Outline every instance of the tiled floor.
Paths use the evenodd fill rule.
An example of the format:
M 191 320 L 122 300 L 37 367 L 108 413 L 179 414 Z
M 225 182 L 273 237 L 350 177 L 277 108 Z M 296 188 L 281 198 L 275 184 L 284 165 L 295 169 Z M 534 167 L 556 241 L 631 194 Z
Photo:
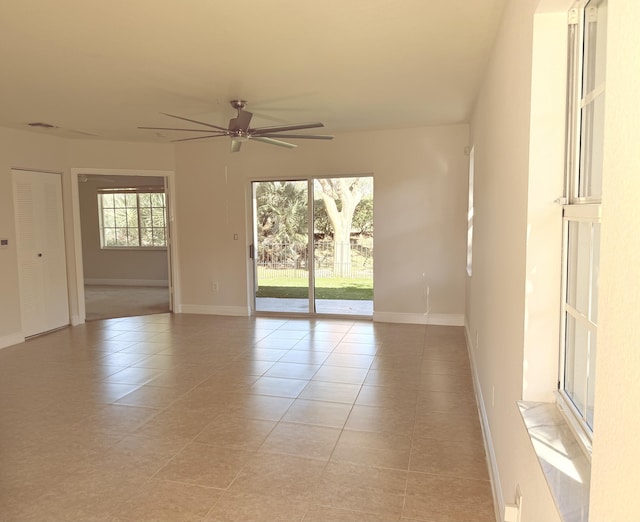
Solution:
M 0 351 L 0 519 L 10 521 L 140 521 L 147 520 L 240 521 L 380 521 L 479 522 L 496 520 L 462 328 L 372 323 L 367 321 L 221 317 L 164 314 L 93 322 L 55 332 Z

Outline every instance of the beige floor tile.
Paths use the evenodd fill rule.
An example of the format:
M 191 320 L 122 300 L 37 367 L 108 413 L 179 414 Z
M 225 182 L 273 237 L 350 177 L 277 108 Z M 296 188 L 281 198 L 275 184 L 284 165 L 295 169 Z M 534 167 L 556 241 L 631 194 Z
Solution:
M 484 522 L 494 522 L 496 518 L 493 507 L 491 487 L 488 481 L 466 479 L 411 472 L 408 479 L 405 506 L 402 514 L 404 518 L 433 522 L 459 522 L 463 521 Z
M 414 436 L 421 438 L 427 438 L 443 440 L 457 440 L 455 441 L 470 440 L 475 441 L 482 440 L 482 434 L 479 419 L 471 416 L 448 413 L 436 412 L 432 412 L 416 416 Z
M 309 424 L 335 428 L 343 428 L 351 409 L 351 405 L 334 402 L 301 399 L 297 399 L 288 410 L 282 420 L 288 422 Z
M 240 492 L 226 492 L 205 518 L 203 522 L 245 522 L 254 521 L 293 522 L 302 521 L 308 507 L 307 503 L 295 502 L 287 499 L 264 495 Z
M 375 356 L 378 349 L 379 345 L 374 342 L 368 343 L 346 342 L 341 342 L 335 349 L 333 352 L 335 354 L 349 354 L 371 356 Z
M 348 353 L 337 353 L 334 351 L 328 358 L 325 363 L 326 365 L 340 367 L 369 369 L 374 359 L 374 356 Z
M 263 374 L 268 377 L 274 377 L 294 379 L 311 379 L 320 367 L 320 365 L 293 363 L 280 361 L 275 363 Z
M 380 407 L 360 405 L 354 405 L 354 406 L 345 425 L 346 429 L 358 431 L 381 432 L 389 432 L 402 434 L 411 433 L 414 427 L 415 419 L 415 414 L 413 410 L 409 409 L 384 408 Z
M 296 398 L 308 384 L 308 380 L 300 379 L 273 377 L 262 376 L 249 388 L 249 392 L 253 394 L 274 396 L 281 397 Z
M 309 502 L 315 495 L 321 475 L 326 463 L 324 461 L 286 455 L 278 455 L 262 453 L 250 460 L 229 488 L 231 493 L 245 493 L 269 496 L 276 499 L 281 499 L 296 502 Z
M 197 520 L 399 520 L 403 503 L 405 519 L 436 521 L 490 520 L 491 496 L 463 328 L 399 325 L 353 320 L 232 317 L 166 314 L 95 322 L 58 331 L 0 351 L 0 391 L 2 467 L 0 471 L 0 518 L 11 520 Z M 461 503 L 454 500 L 471 490 Z
M 418 394 L 417 389 L 410 387 L 388 387 L 363 385 L 355 404 L 389 408 L 404 409 L 415 409 Z
M 257 419 L 277 421 L 281 419 L 295 400 L 291 398 L 279 397 L 264 395 L 245 394 L 229 405 L 229 413 L 240 416 Z
M 414 438 L 412 446 L 410 470 L 419 472 L 479 480 L 489 480 L 485 451 L 481 441 L 473 440 L 442 440 Z
M 276 422 L 270 421 L 246 418 L 230 414 L 222 414 L 214 419 L 197 437 L 195 441 L 218 447 L 225 447 L 248 451 L 254 451 L 259 448 L 276 425 Z
M 399 516 L 402 511 L 404 500 L 404 494 L 407 477 L 407 472 L 343 463 L 330 462 L 325 469 L 319 482 L 313 503 L 321 506 L 392 516 Z
M 105 378 L 103 381 L 113 383 L 134 384 L 142 385 L 162 375 L 165 372 L 162 370 L 140 367 L 129 367 L 124 369 Z
M 367 376 L 367 369 L 361 368 L 340 367 L 327 365 L 325 364 L 317 371 L 312 380 L 317 381 L 351 384 L 362 384 Z
M 159 409 L 164 409 L 184 394 L 181 391 L 170 388 L 166 388 L 146 385 L 142 385 L 116 401 L 115 404 L 138 406 Z
M 191 440 L 199 434 L 216 416 L 220 414 L 220 410 L 182 410 L 172 406 L 162 411 L 137 429 L 135 433 L 141 435 L 153 438 L 158 438 L 185 443 Z
M 345 462 L 363 465 L 404 470 L 408 470 L 411 453 L 411 433 L 402 434 L 343 430 L 330 459 L 335 462 Z
M 454 393 L 466 393 L 472 396 L 473 394 L 473 386 L 470 374 L 464 373 L 462 375 L 452 374 L 437 374 L 424 374 L 421 383 L 421 390 L 426 392 L 431 391 L 438 391 Z
M 457 415 L 464 415 L 478 418 L 478 410 L 476 401 L 474 395 L 467 392 L 459 392 L 455 393 L 434 391 L 420 391 L 418 395 L 416 412 L 421 415 L 427 414 L 432 412 L 449 413 Z
M 299 395 L 299 399 L 305 399 L 327 401 L 338 402 L 352 404 L 355 402 L 361 388 L 359 384 L 336 383 L 312 380 Z
M 146 484 L 136 493 L 117 508 L 109 518 L 110 522 L 121 522 L 160 521 L 173 522 L 178 521 L 191 522 L 200 522 L 222 495 L 223 490 L 201 486 L 161 480 L 152 480 Z
M 155 477 L 162 480 L 167 480 L 224 489 L 229 486 L 250 458 L 253 453 L 245 451 L 231 449 L 227 447 L 217 447 L 197 442 L 193 442 L 188 445 L 160 470 Z
M 272 453 L 292 455 L 306 458 L 328 460 L 340 435 L 339 429 L 311 425 L 280 422 L 273 430 L 259 449 L 260 453 Z
M 313 336 L 309 336 L 296 343 L 292 348 L 292 350 L 299 351 L 308 351 L 314 353 L 332 353 L 340 341 L 341 337 L 335 340 L 325 338 L 321 339 L 317 339 L 314 334 Z
M 280 358 L 278 362 L 285 363 L 295 363 L 313 365 L 320 365 L 324 363 L 329 356 L 331 352 L 320 352 L 308 350 L 293 349 Z
M 400 520 L 400 517 L 396 515 L 384 515 L 362 512 L 353 511 L 317 506 L 311 506 L 304 517 L 303 522 L 394 522 Z

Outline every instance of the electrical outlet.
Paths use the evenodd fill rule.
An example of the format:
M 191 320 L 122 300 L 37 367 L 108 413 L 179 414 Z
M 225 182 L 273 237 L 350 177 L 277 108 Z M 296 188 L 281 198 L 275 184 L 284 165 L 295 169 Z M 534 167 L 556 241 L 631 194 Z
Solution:
M 212 284 L 211 288 L 212 292 L 217 293 L 219 290 L 219 286 L 218 282 L 213 281 Z
M 518 514 L 516 522 L 521 522 L 522 510 L 522 495 L 519 484 L 516 487 L 516 492 L 515 501 L 516 505 L 518 508 Z
M 504 508 L 504 522 L 521 522 L 522 506 L 522 496 L 519 484 L 516 486 L 515 503 L 513 504 L 506 504 Z

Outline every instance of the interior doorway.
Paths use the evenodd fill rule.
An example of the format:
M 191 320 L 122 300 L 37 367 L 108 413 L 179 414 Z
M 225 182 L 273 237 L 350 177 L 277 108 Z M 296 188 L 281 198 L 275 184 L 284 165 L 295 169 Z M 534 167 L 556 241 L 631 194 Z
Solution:
M 171 293 L 168 205 L 166 178 L 162 176 L 137 175 L 80 173 L 77 177 L 79 217 L 81 234 L 83 279 L 82 283 L 85 320 L 92 320 L 134 316 L 168 312 L 172 310 Z
M 252 183 L 253 205 L 253 227 L 254 311 L 259 312 L 373 316 L 373 176 L 345 177 L 256 181 Z

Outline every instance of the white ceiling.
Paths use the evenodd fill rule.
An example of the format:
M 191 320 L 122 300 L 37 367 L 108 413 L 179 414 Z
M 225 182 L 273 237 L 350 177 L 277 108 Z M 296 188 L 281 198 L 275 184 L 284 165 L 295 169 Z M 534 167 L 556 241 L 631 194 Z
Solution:
M 0 126 L 29 130 L 27 122 L 46 122 L 60 127 L 47 133 L 81 138 L 88 132 L 104 139 L 166 141 L 187 135 L 138 130 L 136 126 L 184 126 L 159 112 L 175 114 L 224 126 L 234 114 L 228 100 L 240 98 L 250 101 L 247 110 L 254 112 L 252 126 L 321 121 L 327 126 L 323 133 L 468 122 L 505 0 L 39 0 L 1 0 L 0 5 Z

